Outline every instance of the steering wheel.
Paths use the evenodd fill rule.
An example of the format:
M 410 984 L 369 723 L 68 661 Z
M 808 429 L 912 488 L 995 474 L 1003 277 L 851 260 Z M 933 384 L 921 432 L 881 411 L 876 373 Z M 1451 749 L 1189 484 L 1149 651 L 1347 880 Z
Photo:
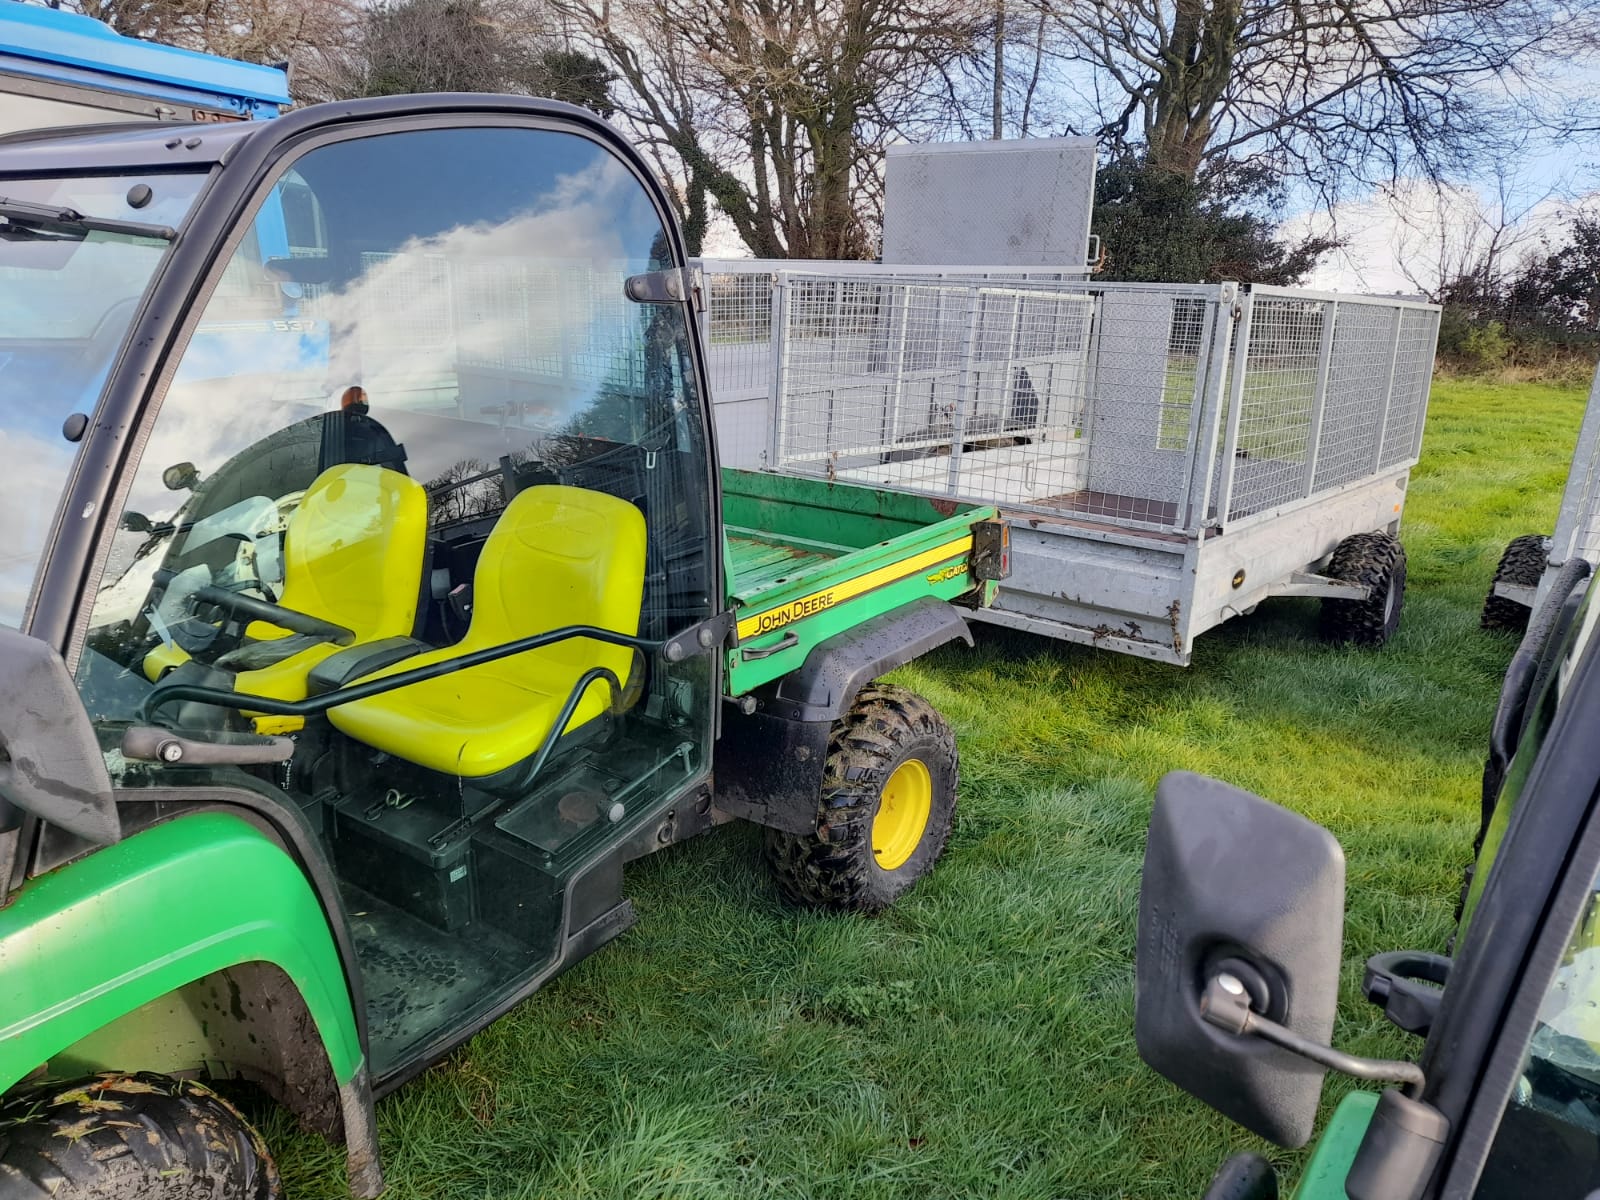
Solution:
M 343 646 L 355 642 L 355 633 L 346 627 L 264 600 L 214 585 L 208 567 L 197 565 L 175 573 L 157 571 L 155 581 L 166 589 L 156 613 L 177 644 L 192 654 L 207 649 L 220 634 L 219 627 L 199 616 L 198 607 L 203 604 L 215 606 L 236 617 L 263 621 L 285 629 Z
M 164 641 L 169 640 L 193 657 L 204 653 L 219 636 L 221 631 L 218 626 L 198 615 L 194 601 L 199 591 L 211 585 L 211 572 L 203 563 L 175 572 L 156 572 L 156 580 L 163 588 L 160 601 L 150 608 L 151 619 Z
M 189 599 L 191 610 L 196 603 L 212 604 L 235 616 L 263 621 L 285 629 L 343 646 L 355 642 L 355 633 L 349 628 L 263 600 L 207 583 L 193 591 Z

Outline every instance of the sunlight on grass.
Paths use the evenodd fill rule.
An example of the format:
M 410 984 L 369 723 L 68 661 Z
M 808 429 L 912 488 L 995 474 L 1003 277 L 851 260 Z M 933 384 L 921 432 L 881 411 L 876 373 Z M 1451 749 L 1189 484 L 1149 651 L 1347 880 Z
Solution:
M 1203 637 L 1189 671 L 984 629 L 977 650 L 949 649 L 896 674 L 948 713 L 962 738 L 962 814 L 943 865 L 892 912 L 873 920 L 818 916 L 780 904 L 762 873 L 754 830 L 733 826 L 628 869 L 640 925 L 378 1107 L 392 1197 L 1017 1197 L 1196 1197 L 1226 1153 L 1259 1144 L 1143 1068 L 1133 1051 L 1131 969 L 1139 868 L 1154 782 L 1173 767 L 1209 772 L 1294 807 L 1330 827 L 1347 849 L 1350 893 L 1338 1043 L 1354 1052 L 1401 1056 L 1415 1049 L 1358 996 L 1362 960 L 1379 949 L 1442 949 L 1474 827 L 1488 722 L 1512 641 L 1477 629 L 1477 613 L 1499 553 L 1511 536 L 1551 528 L 1584 401 L 1582 389 L 1452 383 L 1435 386 L 1425 446 L 1405 514 L 1411 585 L 1400 635 L 1384 652 L 1365 653 L 1315 644 L 1315 601 L 1279 601 Z M 341 1155 L 275 1117 L 268 1130 L 293 1197 L 342 1195 Z M 1292 1177 L 1303 1156 L 1270 1151 Z M 1348 1085 L 1329 1083 L 1329 1105 Z

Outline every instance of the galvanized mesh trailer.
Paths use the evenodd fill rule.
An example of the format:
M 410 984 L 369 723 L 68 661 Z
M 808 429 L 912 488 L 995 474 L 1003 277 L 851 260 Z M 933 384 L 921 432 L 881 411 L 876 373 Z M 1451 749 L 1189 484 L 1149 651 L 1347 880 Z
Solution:
M 1419 451 L 1438 322 L 1433 305 L 1264 287 L 1106 284 L 1003 272 L 925 274 L 881 266 L 869 271 L 771 271 L 746 288 L 748 342 L 724 322 L 714 275 L 705 282 L 719 434 L 725 461 L 1003 507 L 1012 525 L 1012 571 L 996 606 L 980 619 L 1175 663 L 1187 664 L 1195 636 L 1273 595 L 1315 595 L 1349 601 L 1368 587 L 1318 572 L 1350 536 L 1397 530 L 1409 473 Z M 744 377 L 727 370 L 738 346 L 745 346 Z

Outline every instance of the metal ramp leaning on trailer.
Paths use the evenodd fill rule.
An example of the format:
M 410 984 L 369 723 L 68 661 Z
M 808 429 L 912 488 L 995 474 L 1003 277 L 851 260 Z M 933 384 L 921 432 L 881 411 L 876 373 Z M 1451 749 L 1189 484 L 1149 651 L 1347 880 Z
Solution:
M 714 394 L 725 462 L 1001 506 L 1011 525 L 1012 572 L 995 605 L 977 619 L 1186 666 L 1197 635 L 1273 596 L 1322 596 L 1329 633 L 1380 643 L 1397 624 L 1405 562 L 1396 537 L 1410 471 L 1419 451 L 1438 324 L 1437 308 L 1417 302 L 1233 285 L 1110 284 L 892 269 L 828 272 L 769 271 L 770 313 L 743 326 L 749 345 L 743 382 L 723 365 L 736 359 L 740 328 L 720 322 L 716 296 L 731 286 L 713 273 L 706 280 Z M 764 391 L 749 376 L 752 363 L 766 370 Z

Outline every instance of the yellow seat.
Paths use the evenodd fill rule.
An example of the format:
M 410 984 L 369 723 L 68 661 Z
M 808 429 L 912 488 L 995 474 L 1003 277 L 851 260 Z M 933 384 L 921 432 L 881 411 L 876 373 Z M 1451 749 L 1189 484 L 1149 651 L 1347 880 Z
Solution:
M 364 464 L 340 464 L 319 473 L 288 520 L 284 548 L 284 584 L 278 602 L 282 607 L 349 628 L 356 644 L 414 633 L 427 535 L 427 495 L 421 484 L 396 471 Z M 316 642 L 266 666 L 238 671 L 233 685 L 239 692 L 288 700 L 303 699 L 307 694 L 307 676 L 317 664 L 342 648 L 331 642 Z M 246 639 L 258 645 L 294 636 L 298 645 L 307 638 L 264 621 L 252 621 L 245 630 Z M 183 651 L 160 646 L 145 658 L 145 673 L 158 679 Z
M 513 498 L 486 541 L 475 572 L 473 606 L 468 632 L 457 645 L 411 658 L 362 678 L 361 683 L 568 626 L 591 625 L 631 636 L 638 634 L 645 568 L 646 523 L 637 507 L 615 497 L 583 489 L 554 485 L 529 488 Z M 435 771 L 479 780 L 522 764 L 538 751 L 583 672 L 603 666 L 626 685 L 634 651 L 585 638 L 573 638 L 331 708 L 329 718 L 337 728 L 364 743 Z M 591 682 L 563 732 L 571 733 L 608 709 L 613 695 L 604 679 Z

